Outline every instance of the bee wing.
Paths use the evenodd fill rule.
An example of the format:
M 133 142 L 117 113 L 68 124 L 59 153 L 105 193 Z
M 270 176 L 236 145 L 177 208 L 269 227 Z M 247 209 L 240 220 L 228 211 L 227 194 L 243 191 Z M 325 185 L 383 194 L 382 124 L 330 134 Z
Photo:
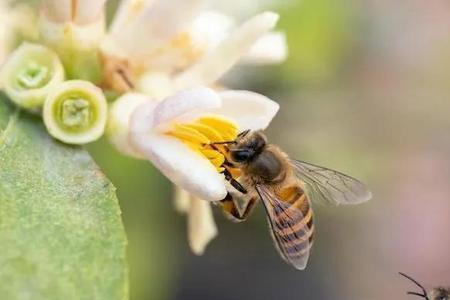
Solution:
M 328 204 L 336 205 L 343 204 L 357 204 L 368 201 L 372 196 L 372 194 L 366 186 L 361 181 L 337 171 L 305 162 L 291 159 L 290 161 L 296 173 L 297 177 L 305 183 L 306 187 L 306 191 L 309 197 L 313 201 Z
M 294 206 L 281 200 L 275 195 L 265 186 L 256 184 L 256 189 L 264 205 L 267 215 L 273 240 L 280 255 L 287 263 L 300 270 L 305 269 L 309 257 L 311 246 L 312 232 L 306 225 L 302 223 L 304 216 L 301 210 Z

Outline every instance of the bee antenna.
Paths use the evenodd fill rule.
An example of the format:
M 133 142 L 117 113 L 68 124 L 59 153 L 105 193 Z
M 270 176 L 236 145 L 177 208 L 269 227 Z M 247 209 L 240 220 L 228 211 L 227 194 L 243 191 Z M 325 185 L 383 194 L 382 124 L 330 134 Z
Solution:
M 423 286 L 421 284 L 411 277 L 401 272 L 399 272 L 399 274 L 408 279 L 414 283 L 421 289 L 423 294 L 418 293 L 414 292 L 407 292 L 407 294 L 412 295 L 414 295 L 422 297 L 426 299 L 427 300 L 429 300 L 427 293 L 427 292 Z
M 414 292 L 407 292 L 408 295 L 414 295 L 419 296 L 426 299 L 426 300 L 430 300 L 429 299 L 426 294 L 422 294 Z
M 215 142 L 210 143 L 214 145 L 229 144 L 236 144 L 238 143 L 234 140 L 232 141 L 227 141 Z
M 243 137 L 247 135 L 247 134 L 252 130 L 248 129 L 246 130 L 245 130 L 239 133 L 238 136 L 239 137 Z

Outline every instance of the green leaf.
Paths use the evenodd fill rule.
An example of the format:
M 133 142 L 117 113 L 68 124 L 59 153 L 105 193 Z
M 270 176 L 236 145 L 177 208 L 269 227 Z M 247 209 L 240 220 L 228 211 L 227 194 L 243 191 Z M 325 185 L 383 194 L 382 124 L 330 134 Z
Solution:
M 99 169 L 85 150 L 77 147 L 70 147 L 55 141 L 47 134 L 40 119 L 17 110 L 10 105 L 4 95 L 0 96 L 0 298 L 9 300 L 22 299 L 38 300 L 101 299 L 128 299 L 128 272 L 125 255 L 126 239 L 114 187 Z

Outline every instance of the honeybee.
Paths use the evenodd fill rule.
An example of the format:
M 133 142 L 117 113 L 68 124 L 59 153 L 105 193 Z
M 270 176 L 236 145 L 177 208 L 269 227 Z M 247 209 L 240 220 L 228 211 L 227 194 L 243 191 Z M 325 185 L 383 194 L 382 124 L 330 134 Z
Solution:
M 424 287 L 414 279 L 411 277 L 403 273 L 400 272 L 398 273 L 408 279 L 414 283 L 422 290 L 421 293 L 413 292 L 410 291 L 406 293 L 409 295 L 415 295 L 423 298 L 427 300 L 450 300 L 450 288 L 448 288 L 438 287 L 431 290 L 429 295 Z
M 313 242 L 314 228 L 311 201 L 335 205 L 344 204 L 358 204 L 371 199 L 371 193 L 363 183 L 351 177 L 339 172 L 301 161 L 291 159 L 278 147 L 268 142 L 266 137 L 262 131 L 252 131 L 248 130 L 239 134 L 235 141 L 216 143 L 225 145 L 225 153 L 226 159 L 223 165 L 225 178 L 229 183 L 228 194 L 220 203 L 225 214 L 232 220 L 238 222 L 246 220 L 259 200 L 263 203 L 274 243 L 281 257 L 296 269 L 302 270 L 306 267 Z

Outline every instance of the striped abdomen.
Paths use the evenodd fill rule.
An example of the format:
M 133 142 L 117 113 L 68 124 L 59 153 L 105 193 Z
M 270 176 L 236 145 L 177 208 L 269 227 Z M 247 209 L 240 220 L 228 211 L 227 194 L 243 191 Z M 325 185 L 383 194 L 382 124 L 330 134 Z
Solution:
M 313 241 L 314 226 L 313 221 L 313 212 L 309 200 L 301 187 L 297 185 L 293 185 L 283 188 L 277 192 L 277 197 L 285 203 L 285 208 L 274 212 L 278 215 L 279 220 L 284 220 L 285 224 L 277 232 L 282 242 L 285 254 L 287 256 L 291 259 L 299 258 L 307 255 L 312 245 Z

